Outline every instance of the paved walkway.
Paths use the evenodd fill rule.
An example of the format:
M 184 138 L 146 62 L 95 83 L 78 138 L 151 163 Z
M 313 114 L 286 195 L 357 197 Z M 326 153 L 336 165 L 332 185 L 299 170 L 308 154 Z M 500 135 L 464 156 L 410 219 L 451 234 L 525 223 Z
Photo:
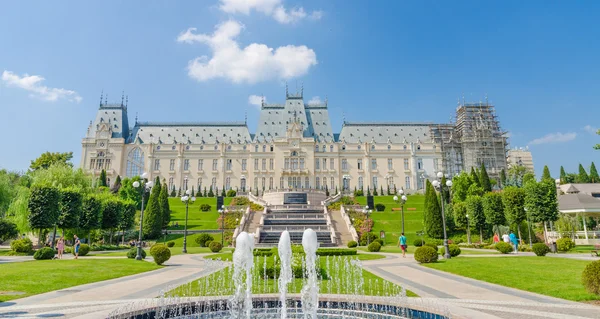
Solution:
M 600 318 L 600 307 L 573 302 L 488 283 L 424 267 L 418 264 L 410 254 L 405 258 L 398 254 L 385 254 L 387 259 L 372 260 L 362 262 L 366 269 L 386 279 L 402 286 L 416 293 L 425 300 L 438 307 L 446 307 L 451 313 L 468 318 L 505 318 L 509 319 L 522 318 L 538 319 L 543 318 L 562 318 L 566 319 L 585 318 Z M 489 257 L 498 255 L 464 255 L 471 257 Z

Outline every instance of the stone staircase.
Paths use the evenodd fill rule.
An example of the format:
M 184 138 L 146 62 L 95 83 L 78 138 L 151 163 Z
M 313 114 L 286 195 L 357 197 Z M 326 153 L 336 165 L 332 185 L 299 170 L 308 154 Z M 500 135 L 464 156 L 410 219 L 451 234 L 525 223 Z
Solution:
M 332 225 L 335 231 L 337 243 L 335 243 L 339 246 L 346 246 L 348 242 L 354 240 L 344 220 L 340 211 L 329 211 L 330 216 Z

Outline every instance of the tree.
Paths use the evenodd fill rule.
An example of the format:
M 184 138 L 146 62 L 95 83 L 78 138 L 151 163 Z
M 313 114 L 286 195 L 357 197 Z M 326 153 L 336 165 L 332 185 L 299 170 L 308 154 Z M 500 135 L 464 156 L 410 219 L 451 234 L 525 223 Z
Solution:
M 425 203 L 424 214 L 424 227 L 426 232 L 429 237 L 434 238 L 443 238 L 443 223 L 440 205 L 437 195 L 436 191 L 433 186 L 429 180 L 427 180 L 426 185 Z
M 453 215 L 456 226 L 465 228 L 466 230 L 467 223 L 467 219 L 466 215 L 467 213 L 466 206 L 465 202 L 457 202 L 453 204 Z
M 600 144 L 596 144 L 594 147 L 594 149 L 599 150 L 600 150 Z M 596 134 L 600 135 L 600 129 L 598 130 L 597 130 Z
M 122 215 L 118 227 L 122 232 L 122 243 L 124 243 L 124 239 L 125 231 L 132 228 L 134 226 L 135 222 L 136 207 L 136 203 L 130 200 L 121 202 L 123 206 Z M 160 190 L 162 194 L 162 191 L 164 188 Z
M 600 178 L 596 169 L 594 162 L 591 163 L 589 178 L 591 183 L 600 183 Z
M 72 152 L 59 153 L 59 152 L 54 153 L 52 152 L 46 152 L 42 154 L 36 159 L 31 161 L 30 168 L 31 171 L 35 171 L 39 169 L 45 169 L 49 168 L 52 164 L 63 164 L 71 167 L 74 165 L 70 161 L 73 156 Z
M 465 202 L 467 210 L 469 220 L 469 224 L 475 227 L 479 228 L 480 234 L 480 243 L 483 239 L 483 229 L 487 226 L 486 221 L 486 217 L 484 211 L 482 197 L 480 196 L 468 196 Z
M 567 173 L 565 177 L 565 183 L 567 184 L 572 183 L 576 183 L 578 178 L 578 175 L 573 173 Z
M 31 189 L 31 194 L 28 205 L 29 213 L 29 222 L 32 229 L 39 229 L 39 235 L 38 244 L 41 244 L 42 236 L 42 230 L 53 227 L 57 224 L 60 212 L 59 207 L 60 193 L 56 187 L 48 186 L 36 186 Z
M 547 165 L 545 165 L 543 171 L 543 173 L 541 179 L 544 180 L 550 180 L 554 181 L 554 180 L 551 175 L 549 169 Z
M 481 169 L 480 167 L 479 174 L 480 186 L 483 188 L 484 192 L 490 192 L 492 189 L 490 179 L 486 170 L 485 166 L 482 161 L 481 165 Z
M 102 216 L 103 210 L 102 203 L 95 195 L 89 195 L 83 198 L 81 215 L 79 224 L 79 228 L 88 233 L 88 243 L 91 243 L 89 233 L 93 230 L 101 228 L 102 224 Z
M 504 212 L 504 208 L 502 202 L 502 197 L 501 193 L 490 192 L 483 195 L 483 208 L 487 223 L 496 227 L 496 231 L 498 232 L 498 225 L 506 225 L 506 218 Z
M 590 179 L 587 173 L 584 168 L 580 163 L 579 165 L 579 171 L 577 181 L 577 183 L 589 183 L 590 181 Z
M 209 187 L 209 191 L 207 196 L 210 197 L 214 197 L 215 195 L 214 196 L 212 185 Z
M 562 165 L 560 168 L 560 184 L 566 184 L 566 174 L 564 169 Z
M 370 189 L 368 185 L 367 188 L 367 196 L 371 196 Z
M 539 182 L 530 182 L 525 187 L 525 195 L 524 206 L 529 214 L 533 222 L 543 222 L 545 226 L 547 222 L 551 221 L 553 222 L 557 220 L 559 216 L 556 189 L 553 180 L 543 180 Z M 544 234 L 546 238 L 546 226 L 544 228 Z
M 103 204 L 102 223 L 102 229 L 110 232 L 110 244 L 112 244 L 112 239 L 114 230 L 118 228 L 122 220 L 124 209 L 124 204 L 122 200 L 115 198 L 111 196 L 105 199 Z
M 474 167 L 471 167 L 471 179 L 473 184 L 477 184 L 476 185 L 481 187 L 479 175 L 476 171 Z
M 506 181 L 507 181 L 507 177 L 505 169 L 503 168 L 500 173 L 500 186 L 501 188 L 505 187 Z
M 98 186 L 101 187 L 107 187 L 107 179 L 106 172 L 103 168 L 102 170 L 99 178 L 99 182 Z
M 4 219 L 0 219 L 0 243 L 2 243 L 5 241 L 18 238 L 19 232 L 16 225 L 12 222 Z
M 136 209 L 141 209 L 142 198 L 142 194 L 140 188 L 133 187 L 133 183 L 137 181 L 140 182 L 141 180 L 139 176 L 134 176 L 136 177 L 122 179 L 121 185 L 118 192 L 120 198 L 124 200 L 129 200 L 133 201 L 136 205 Z
M 470 175 L 464 172 L 459 175 L 453 178 L 452 193 L 454 203 L 455 202 L 461 202 L 465 201 L 468 194 L 468 191 L 472 183 Z
M 514 165 L 509 168 L 508 175 L 510 182 L 511 186 L 515 186 L 520 187 L 523 183 L 523 177 L 528 171 L 526 167 L 521 165 Z
M 376 188 L 376 186 L 374 186 L 373 191 L 373 196 L 378 196 L 378 192 Z
M 445 203 L 445 204 L 449 204 L 451 202 L 450 193 L 450 189 L 446 187 L 446 183 L 447 181 L 445 176 L 443 176 L 441 180 L 442 189 L 443 199 Z
M 160 237 L 162 228 L 162 215 L 159 197 L 160 197 L 160 187 L 155 187 L 152 188 L 149 200 L 144 212 L 143 227 L 143 234 L 148 238 L 156 238 Z
M 161 207 L 162 219 L 162 228 L 164 229 L 168 228 L 171 219 L 170 214 L 171 213 L 168 198 L 167 185 L 163 184 L 160 191 L 159 203 Z M 194 196 L 192 191 L 190 196 Z
M 519 238 L 521 238 L 520 228 L 519 225 L 526 219 L 526 215 L 524 210 L 525 198 L 525 190 L 521 188 L 513 187 L 512 186 L 504 189 L 502 197 L 502 201 L 504 208 L 505 215 L 509 223 L 518 229 Z
M 385 194 L 383 190 L 383 188 L 381 184 L 380 187 L 380 196 L 384 196 Z M 336 187 L 336 195 L 337 193 L 337 185 Z
M 528 172 L 523 176 L 522 180 L 522 184 L 523 186 L 530 182 L 535 182 L 535 175 L 533 173 L 529 172 Z
M 122 181 L 120 175 L 117 175 L 115 182 L 111 188 L 111 192 L 114 194 L 118 194 L 120 189 L 122 185 Z
M 92 180 L 91 175 L 85 172 L 81 169 L 74 169 L 70 166 L 62 163 L 56 163 L 45 169 L 39 169 L 28 174 L 31 178 L 31 186 L 40 186 L 38 185 L 53 186 L 59 188 L 75 187 L 79 188 L 83 192 L 91 191 Z
M 60 213 L 57 225 L 59 228 L 63 229 L 63 235 L 65 229 L 73 229 L 79 227 L 80 218 L 82 211 L 83 196 L 77 189 L 71 188 L 60 190 L 60 200 L 59 207 Z

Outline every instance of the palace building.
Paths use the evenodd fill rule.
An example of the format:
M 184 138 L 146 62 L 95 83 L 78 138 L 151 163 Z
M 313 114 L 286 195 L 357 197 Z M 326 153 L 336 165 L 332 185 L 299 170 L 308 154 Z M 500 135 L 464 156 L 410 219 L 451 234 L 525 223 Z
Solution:
M 140 122 L 136 120 L 129 126 L 127 101 L 111 105 L 101 99 L 95 120 L 91 121 L 82 143 L 81 167 L 97 176 L 105 169 L 110 184 L 117 176 L 132 177 L 147 172 L 152 179 L 158 176 L 172 189 L 232 189 L 247 191 L 299 188 L 339 190 L 370 189 L 402 189 L 410 194 L 424 189 L 424 180 L 434 178 L 437 172 L 442 171 L 452 176 L 464 170 L 469 171 L 483 163 L 492 178 L 506 167 L 507 138 L 500 128 L 493 106 L 487 103 L 459 104 L 456 110 L 457 122 L 446 124 L 390 122 L 344 122 L 340 133 L 334 133 L 329 117 L 327 102 L 320 104 L 306 104 L 302 92 L 294 94 L 286 93 L 285 104 L 263 104 L 256 133 L 251 133 L 246 122 Z

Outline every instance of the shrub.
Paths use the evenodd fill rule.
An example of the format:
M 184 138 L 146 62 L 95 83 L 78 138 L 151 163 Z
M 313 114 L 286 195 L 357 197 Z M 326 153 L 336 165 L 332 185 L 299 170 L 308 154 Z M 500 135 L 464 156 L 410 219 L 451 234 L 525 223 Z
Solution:
M 507 254 L 513 251 L 514 249 L 514 248 L 511 244 L 501 241 L 495 245 L 495 249 L 502 253 L 503 254 Z
M 255 249 L 253 252 L 254 257 L 255 256 L 259 256 L 261 257 L 265 256 L 269 257 L 274 255 L 273 251 L 269 250 L 259 250 Z
M 210 244 L 214 242 L 213 240 L 209 240 L 204 243 L 204 247 L 210 247 Z
M 546 244 L 542 243 L 537 243 L 533 245 L 532 249 L 534 253 L 538 256 L 545 256 L 550 250 L 548 246 Z
M 373 252 L 379 252 L 381 248 L 381 244 L 378 242 L 375 241 L 368 245 L 368 251 Z
M 22 238 L 24 239 L 20 239 L 12 241 L 10 246 L 12 251 L 20 253 L 31 253 L 33 250 L 33 245 L 32 241 L 28 238 Z
M 413 245 L 416 247 L 420 247 L 424 245 L 425 243 L 425 241 L 421 239 L 416 239 L 413 241 Z
M 81 256 L 85 256 L 89 253 L 90 249 L 90 248 L 88 244 L 81 244 L 80 246 L 78 255 Z
M 600 294 L 600 261 L 595 261 L 588 264 L 585 268 L 582 274 L 582 282 L 588 292 L 598 295 Z
M 237 193 L 236 192 L 235 190 L 231 189 L 227 191 L 226 196 L 229 197 L 235 197 Z
M 354 248 L 358 246 L 358 243 L 355 241 L 350 241 L 347 243 L 347 247 L 350 248 Z
M 196 236 L 195 242 L 201 246 L 202 247 L 207 247 L 206 241 L 213 241 L 214 239 L 210 234 L 206 233 L 201 233 L 197 238 Z
M 200 206 L 200 210 L 204 212 L 210 211 L 211 209 L 211 205 L 207 204 L 201 204 Z
M 137 257 L 137 248 L 135 247 L 133 248 L 131 248 L 127 253 L 127 258 L 133 259 Z M 147 255 L 146 251 L 143 249 L 142 248 L 141 253 L 142 259 L 145 259 Z
M 427 238 L 425 241 L 428 243 L 433 244 L 437 246 L 442 246 L 443 244 L 443 240 L 441 239 Z
M 427 246 L 432 248 L 436 251 L 438 251 L 438 247 L 437 245 L 433 243 L 428 242 L 426 243 L 422 246 Z
M 320 248 L 316 250 L 316 255 L 321 256 L 337 256 L 352 255 L 356 255 L 358 250 L 354 249 L 334 248 Z
M 365 195 L 364 194 L 363 190 L 357 189 L 359 190 L 355 190 L 354 192 L 354 196 L 356 197 L 360 197 Z
M 16 224 L 10 221 L 6 220 L 0 220 L 0 243 L 1 243 L 8 240 L 17 238 L 19 234 Z
M 430 263 L 437 262 L 438 258 L 438 255 L 437 250 L 429 246 L 424 246 L 417 248 L 414 253 L 414 257 L 417 262 L 422 263 Z
M 167 247 L 170 247 L 168 248 L 174 247 L 175 243 L 176 242 L 170 241 L 168 242 L 167 243 Z
M 254 203 L 251 203 L 250 206 L 250 210 L 256 212 L 265 210 L 264 209 L 264 207 L 262 205 Z
M 377 242 L 382 246 L 384 246 L 384 241 L 382 239 L 378 238 L 379 239 L 376 239 L 372 242 Z
M 575 247 L 575 243 L 570 239 L 572 238 L 565 237 L 563 238 L 561 238 L 556 241 L 558 251 L 565 252 L 570 250 L 574 248 Z
M 210 250 L 215 253 L 216 253 L 222 250 L 223 247 L 221 243 L 213 241 L 209 245 Z
M 519 245 L 518 247 L 518 251 L 521 252 L 531 252 L 533 251 L 531 247 L 528 245 Z
M 165 262 L 169 260 L 171 256 L 171 252 L 170 250 L 167 246 L 160 244 L 156 244 L 150 248 L 150 253 L 154 259 L 154 260 L 157 265 L 161 265 Z
M 460 255 L 462 251 L 461 250 L 459 246 L 455 244 L 450 244 L 449 247 L 449 252 L 451 257 L 455 257 Z M 441 255 L 444 255 L 445 253 L 445 248 L 443 247 L 441 247 L 439 251 L 440 251 Z
M 379 212 L 383 212 L 385 210 L 386 206 L 384 204 L 378 203 L 376 204 L 375 205 L 375 210 Z
M 362 234 L 360 238 L 360 244 L 361 246 L 365 246 L 369 243 L 371 243 L 378 239 L 377 235 L 373 233 L 369 232 L 366 232 Z
M 45 247 L 36 251 L 33 257 L 37 260 L 45 260 L 54 258 L 56 251 L 53 249 L 49 247 Z

